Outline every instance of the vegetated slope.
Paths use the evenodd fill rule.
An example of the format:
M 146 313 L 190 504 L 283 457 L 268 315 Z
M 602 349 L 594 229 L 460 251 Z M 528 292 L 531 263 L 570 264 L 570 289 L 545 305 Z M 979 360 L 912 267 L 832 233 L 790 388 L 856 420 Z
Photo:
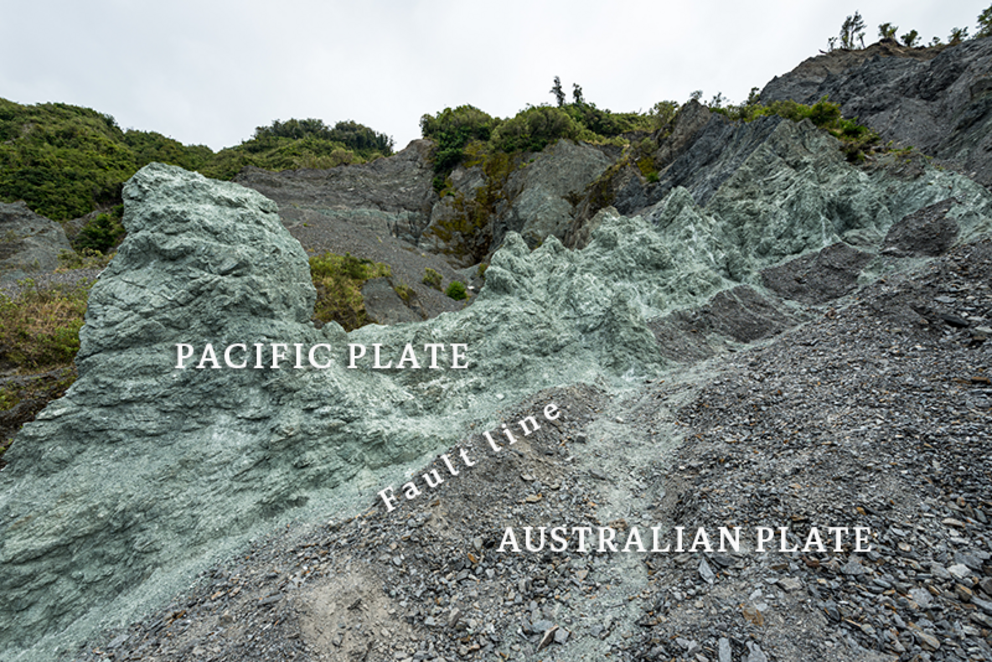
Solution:
M 58 222 L 81 217 L 100 206 L 109 206 L 119 201 L 122 183 L 147 163 L 160 162 L 176 165 L 222 179 L 229 179 L 248 165 L 274 169 L 329 166 L 363 161 L 392 153 L 392 143 L 389 138 L 355 122 L 339 122 L 332 128 L 317 120 L 291 120 L 256 129 L 254 136 L 240 145 L 216 152 L 203 145 L 187 146 L 155 132 L 120 129 L 113 117 L 94 110 L 62 103 L 23 105 L 0 98 L 0 200 L 7 202 L 24 200 L 33 211 Z
M 911 147 L 959 169 L 986 186 L 992 184 L 992 39 L 983 38 L 945 47 L 907 49 L 887 39 L 860 51 L 837 51 L 811 58 L 792 71 L 769 82 L 761 92 L 761 101 L 768 103 L 785 98 L 808 104 L 826 95 L 831 101 L 840 103 L 845 117 L 853 117 L 877 131 L 885 141 L 893 140 L 897 147 Z

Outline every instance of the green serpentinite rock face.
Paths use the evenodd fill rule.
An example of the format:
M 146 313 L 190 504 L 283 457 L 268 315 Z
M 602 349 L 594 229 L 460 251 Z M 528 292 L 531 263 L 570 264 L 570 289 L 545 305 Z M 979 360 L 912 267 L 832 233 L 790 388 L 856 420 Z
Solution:
M 534 252 L 512 231 L 486 271 L 486 287 L 468 308 L 419 323 L 364 327 L 346 335 L 335 323 L 316 329 L 310 321 L 314 296 L 305 253 L 280 223 L 274 203 L 253 191 L 155 163 L 138 172 L 124 189 L 127 239 L 92 291 L 78 359 L 80 378 L 67 393 L 23 429 L 6 455 L 0 485 L 0 658 L 45 659 L 57 647 L 80 641 L 97 627 L 121 622 L 179 590 L 197 569 L 292 517 L 322 518 L 355 508 L 429 455 L 466 437 L 471 422 L 477 432 L 497 425 L 499 409 L 545 387 L 584 381 L 619 390 L 667 368 L 649 321 L 703 304 L 714 295 L 744 283 L 767 295 L 761 271 L 843 240 L 882 264 L 878 254 L 889 226 L 927 206 L 954 197 L 947 211 L 965 240 L 990 230 L 992 203 L 986 189 L 960 176 L 922 165 L 909 176 L 897 161 L 865 171 L 845 163 L 832 139 L 808 124 L 779 123 L 701 208 L 685 188 L 677 187 L 640 217 L 602 213 L 585 250 L 569 251 L 552 235 Z M 292 358 L 279 369 L 176 369 L 176 342 L 193 344 L 199 352 L 208 341 L 219 351 L 231 343 L 274 343 L 329 344 L 333 357 L 327 369 L 292 369 Z M 465 343 L 468 369 L 372 370 L 365 361 L 348 370 L 347 344 L 382 345 L 383 361 L 397 360 L 405 344 Z

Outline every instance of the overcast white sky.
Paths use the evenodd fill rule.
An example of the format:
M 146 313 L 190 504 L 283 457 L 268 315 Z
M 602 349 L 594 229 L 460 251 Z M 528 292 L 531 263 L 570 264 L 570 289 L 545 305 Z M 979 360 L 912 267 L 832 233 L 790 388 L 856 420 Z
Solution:
M 121 127 L 157 131 L 188 144 L 205 144 L 216 150 L 248 140 L 256 127 L 278 119 L 317 117 L 329 124 L 350 118 L 393 136 L 399 149 L 418 136 L 420 115 L 467 103 L 504 118 L 531 104 L 550 103 L 553 77 L 559 75 L 567 92 L 575 81 L 583 87 L 586 100 L 615 111 L 647 110 L 660 99 L 685 101 L 693 90 L 702 89 L 706 100 L 719 91 L 735 102 L 826 47 L 828 37 L 836 35 L 845 16 L 859 9 L 867 25 L 866 44 L 877 39 L 877 24 L 888 21 L 900 26 L 899 35 L 915 27 L 926 42 L 936 35 L 945 40 L 952 27 L 968 27 L 973 34 L 977 16 L 992 0 L 883 0 L 840 2 L 833 0 L 614 0 L 610 2 L 515 0 L 492 2 L 429 0 L 351 2 L 302 0 L 221 2 L 216 0 L 0 0 L 0 97 L 24 104 L 57 101 L 86 106 L 114 116 Z

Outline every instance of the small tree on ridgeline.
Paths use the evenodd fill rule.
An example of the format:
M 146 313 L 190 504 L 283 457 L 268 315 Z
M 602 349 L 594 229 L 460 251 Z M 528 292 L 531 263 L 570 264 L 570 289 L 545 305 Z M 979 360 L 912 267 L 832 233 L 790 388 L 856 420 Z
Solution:
M 955 27 L 952 30 L 948 38 L 949 45 L 953 46 L 960 43 L 968 38 L 968 28 L 959 28 Z
M 565 94 L 562 88 L 561 82 L 559 77 L 555 75 L 553 87 L 550 91 L 555 97 L 557 105 L 560 108 L 564 106 L 565 100 Z
M 975 35 L 975 38 L 982 38 L 992 36 L 992 4 L 978 16 L 978 30 Z
M 573 83 L 573 100 L 574 104 L 582 106 L 584 104 L 583 91 L 581 86 L 577 83 Z
M 898 27 L 888 22 L 878 25 L 879 35 L 880 39 L 896 39 L 896 35 Z
M 856 48 L 856 43 L 860 43 L 861 48 L 864 48 L 864 38 L 865 24 L 860 14 L 857 10 L 854 15 L 847 17 L 843 23 L 839 34 L 840 38 L 841 48 L 848 49 L 852 49 Z
M 916 47 L 918 44 L 919 34 L 918 36 L 918 31 L 914 29 L 900 37 L 905 46 L 912 48 Z

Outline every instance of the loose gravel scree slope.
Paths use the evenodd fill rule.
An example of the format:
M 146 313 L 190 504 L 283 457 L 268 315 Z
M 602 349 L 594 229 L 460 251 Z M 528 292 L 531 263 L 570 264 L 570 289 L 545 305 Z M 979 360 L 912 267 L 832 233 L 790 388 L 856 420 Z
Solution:
M 992 660 L 992 462 L 989 458 L 992 396 L 988 327 L 992 320 L 992 242 L 964 245 L 910 273 L 892 275 L 861 290 L 843 307 L 806 309 L 815 319 L 765 343 L 675 370 L 666 378 L 612 398 L 591 384 L 540 392 L 501 416 L 509 424 L 556 402 L 565 415 L 495 455 L 477 433 L 463 442 L 477 464 L 388 514 L 377 498 L 357 517 L 316 527 L 300 524 L 215 568 L 165 609 L 122 631 L 115 631 L 62 659 L 171 660 L 685 660 L 719 662 L 778 660 Z M 811 527 L 870 527 L 872 552 L 755 553 L 743 535 L 741 553 L 540 553 L 498 552 L 506 526 L 607 526 L 622 534 L 631 527 L 790 527 L 790 542 L 802 545 Z

